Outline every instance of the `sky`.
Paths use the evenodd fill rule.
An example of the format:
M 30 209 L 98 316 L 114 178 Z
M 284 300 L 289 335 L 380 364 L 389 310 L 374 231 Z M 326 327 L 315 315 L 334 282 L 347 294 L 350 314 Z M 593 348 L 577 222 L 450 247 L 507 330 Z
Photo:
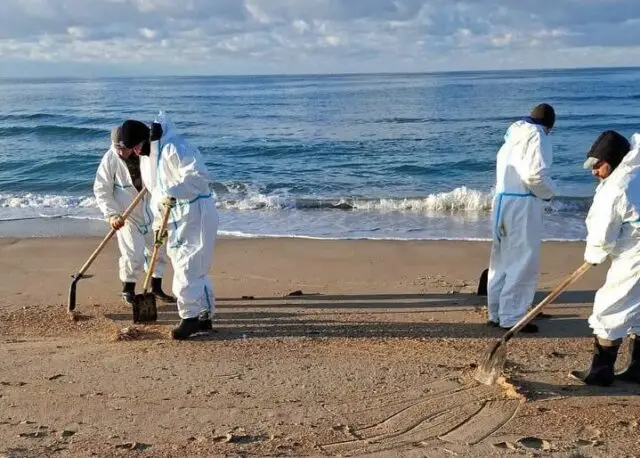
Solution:
M 470 70 L 635 66 L 640 62 L 640 0 L 242 0 L 1 0 L 0 33 L 0 77 L 158 75 L 423 72 Z

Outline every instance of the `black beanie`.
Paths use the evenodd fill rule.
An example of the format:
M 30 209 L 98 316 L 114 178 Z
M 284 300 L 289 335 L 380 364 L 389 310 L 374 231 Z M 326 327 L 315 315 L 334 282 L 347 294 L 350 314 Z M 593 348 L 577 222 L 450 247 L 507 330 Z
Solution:
M 126 148 L 132 148 L 145 140 L 148 141 L 150 136 L 150 129 L 142 122 L 135 120 L 126 120 L 122 125 L 122 142 Z
M 540 124 L 550 129 L 553 128 L 555 121 L 555 112 L 552 106 L 545 103 L 538 105 L 531 110 L 530 117 L 533 119 L 540 122 Z
M 630 151 L 631 146 L 628 140 L 623 136 L 617 132 L 612 130 L 608 130 L 601 133 L 591 147 L 587 155 L 587 159 L 583 166 L 586 169 L 591 169 L 601 160 L 607 163 L 614 169 L 618 166 L 624 157 Z

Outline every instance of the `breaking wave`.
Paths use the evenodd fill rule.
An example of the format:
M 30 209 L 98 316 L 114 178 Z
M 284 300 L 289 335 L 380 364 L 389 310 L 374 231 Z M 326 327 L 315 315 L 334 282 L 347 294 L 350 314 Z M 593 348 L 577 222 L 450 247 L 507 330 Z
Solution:
M 462 187 L 448 191 L 413 197 L 357 197 L 341 196 L 333 197 L 315 196 L 311 197 L 297 196 L 285 189 L 267 190 L 254 185 L 238 182 L 214 184 L 213 190 L 217 197 L 217 205 L 220 209 L 234 211 L 281 211 L 292 210 L 305 211 L 324 210 L 347 211 L 373 213 L 404 212 L 430 214 L 471 214 L 476 215 L 490 213 L 492 206 L 493 193 Z M 24 210 L 24 216 L 55 216 L 100 217 L 94 196 L 81 196 L 28 193 L 18 194 L 0 193 L 0 220 L 17 217 L 21 214 L 20 210 Z M 552 213 L 583 213 L 587 211 L 591 202 L 591 198 L 575 197 L 559 197 L 547 205 L 546 211 Z

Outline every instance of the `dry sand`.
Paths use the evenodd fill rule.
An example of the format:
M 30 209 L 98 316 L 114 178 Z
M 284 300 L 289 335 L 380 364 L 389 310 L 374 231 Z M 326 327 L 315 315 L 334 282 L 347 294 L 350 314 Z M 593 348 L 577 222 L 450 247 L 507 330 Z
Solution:
M 120 302 L 116 267 L 117 249 L 114 242 L 89 271 L 95 277 L 78 282 L 78 321 L 71 321 L 66 314 L 66 299 L 70 278 L 97 245 L 98 238 L 59 239 L 0 239 L 0 456 L 304 456 L 343 455 L 441 457 L 462 456 L 509 456 L 612 457 L 639 456 L 640 386 L 623 384 L 599 389 L 580 386 L 566 377 L 569 370 L 586 366 L 590 360 L 591 342 L 586 321 L 594 293 L 605 277 L 606 266 L 591 270 L 550 308 L 553 319 L 538 321 L 542 332 L 534 336 L 519 335 L 509 343 L 505 386 L 487 387 L 472 380 L 473 367 L 500 331 L 484 326 L 484 298 L 475 295 L 478 277 L 488 260 L 488 243 L 277 240 L 220 240 L 212 273 L 217 295 L 216 332 L 184 343 L 169 340 L 169 330 L 178 318 L 174 308 L 162 306 L 158 324 L 131 328 L 129 309 Z M 539 297 L 582 263 L 582 243 L 544 243 Z M 129 326 L 130 338 L 118 334 Z M 287 296 L 298 289 L 304 296 Z

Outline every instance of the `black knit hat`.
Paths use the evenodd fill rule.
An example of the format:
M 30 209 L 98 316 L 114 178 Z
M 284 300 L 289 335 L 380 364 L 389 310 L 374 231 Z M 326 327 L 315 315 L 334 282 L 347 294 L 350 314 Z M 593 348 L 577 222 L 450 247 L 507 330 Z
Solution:
M 587 155 L 587 159 L 583 166 L 586 169 L 591 169 L 601 160 L 607 163 L 614 169 L 618 166 L 624 157 L 630 151 L 631 146 L 628 140 L 623 136 L 617 132 L 612 130 L 608 130 L 601 133 L 591 147 Z
M 135 120 L 126 120 L 122 125 L 122 142 L 126 148 L 131 148 L 146 140 L 148 141 L 150 136 L 150 129 L 142 122 Z
M 530 117 L 535 120 L 540 122 L 541 125 L 550 129 L 553 128 L 555 121 L 555 112 L 552 106 L 545 103 L 543 103 L 534 107 L 530 113 Z

